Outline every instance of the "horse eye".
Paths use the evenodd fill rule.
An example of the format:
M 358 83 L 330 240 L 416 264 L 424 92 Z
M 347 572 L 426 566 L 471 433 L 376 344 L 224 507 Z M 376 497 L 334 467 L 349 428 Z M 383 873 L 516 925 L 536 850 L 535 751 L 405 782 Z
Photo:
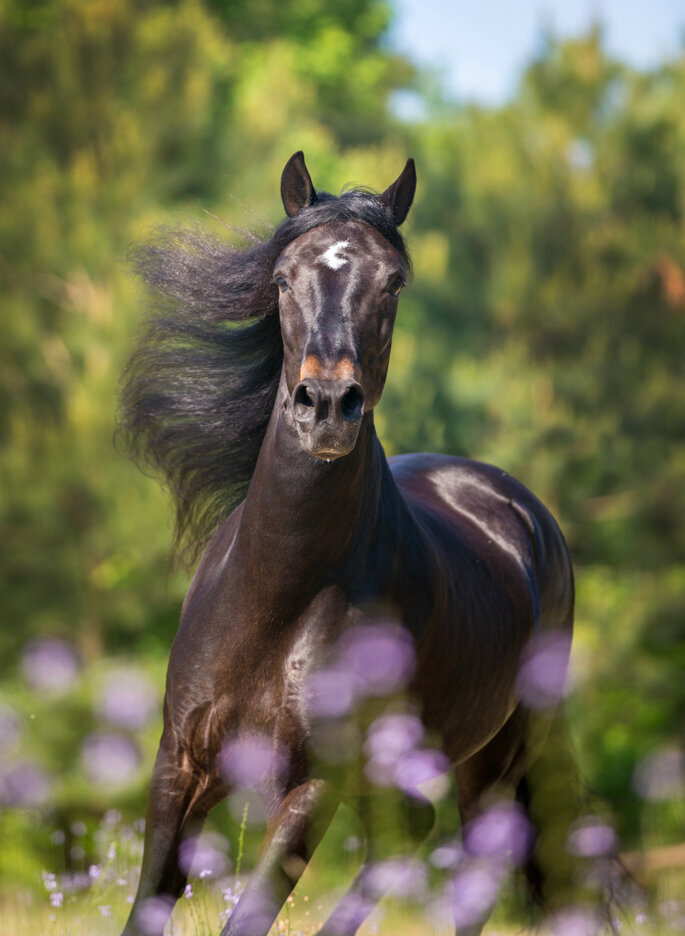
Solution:
M 398 276 L 391 278 L 385 290 L 394 296 L 398 296 L 405 284 L 403 279 Z
M 284 277 L 279 276 L 276 280 L 279 290 L 281 293 L 285 292 L 288 288 L 288 284 Z

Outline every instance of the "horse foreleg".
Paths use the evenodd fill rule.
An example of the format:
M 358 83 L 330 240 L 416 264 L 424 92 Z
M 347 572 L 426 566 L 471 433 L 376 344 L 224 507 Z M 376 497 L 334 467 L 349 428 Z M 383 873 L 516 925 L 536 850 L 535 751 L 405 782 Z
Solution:
M 160 936 L 176 900 L 183 891 L 187 877 L 178 864 L 180 844 L 189 832 L 200 828 L 208 812 L 225 794 L 217 779 L 201 775 L 187 764 L 168 737 L 164 736 L 160 745 L 154 769 L 148 797 L 144 849 L 140 880 L 135 900 L 122 936 Z
M 384 894 L 393 888 L 395 874 L 403 875 L 402 866 L 393 869 L 392 860 L 414 852 L 427 837 L 435 821 L 435 809 L 430 801 L 406 798 L 405 828 L 392 830 L 396 834 L 388 835 L 388 828 L 383 829 L 384 835 L 378 834 L 369 815 L 361 816 L 367 829 L 368 843 L 366 859 L 347 892 L 341 899 L 325 923 L 317 936 L 353 936 Z
M 333 817 L 337 803 L 327 796 L 326 784 L 320 780 L 310 780 L 288 792 L 269 825 L 267 835 L 260 857 L 236 906 L 222 931 L 221 936 L 266 936 L 287 898 L 295 886 Z

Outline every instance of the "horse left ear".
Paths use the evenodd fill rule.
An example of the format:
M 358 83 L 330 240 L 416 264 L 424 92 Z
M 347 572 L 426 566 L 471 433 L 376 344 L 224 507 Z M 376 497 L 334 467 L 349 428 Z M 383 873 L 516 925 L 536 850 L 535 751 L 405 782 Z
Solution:
M 283 171 L 281 179 L 281 195 L 286 212 L 289 217 L 293 217 L 303 208 L 316 202 L 317 196 L 304 160 L 303 151 L 297 151 L 288 161 Z
M 395 226 L 401 225 L 405 219 L 412 204 L 416 188 L 416 172 L 414 158 L 409 158 L 402 172 L 396 181 L 379 196 L 379 200 L 391 213 Z

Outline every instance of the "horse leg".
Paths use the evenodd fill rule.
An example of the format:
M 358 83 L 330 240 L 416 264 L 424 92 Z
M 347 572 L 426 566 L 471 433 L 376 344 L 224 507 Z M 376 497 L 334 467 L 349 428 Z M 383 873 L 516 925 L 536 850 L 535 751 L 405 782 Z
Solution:
M 188 765 L 178 753 L 172 740 L 168 735 L 164 735 L 157 756 L 148 797 L 144 850 L 140 880 L 135 900 L 122 936 L 160 936 L 176 900 L 183 891 L 187 878 L 178 863 L 180 844 L 189 832 L 201 827 L 209 810 L 221 800 L 226 792 L 219 780 L 208 775 L 202 776 Z
M 527 788 L 524 777 L 528 765 L 529 737 L 528 712 L 519 706 L 496 735 L 478 752 L 454 769 L 462 831 L 483 812 L 482 796 L 490 789 L 499 787 L 510 796 L 515 796 L 527 812 Z M 526 857 L 523 870 L 534 898 L 537 899 L 541 889 L 541 873 L 531 854 Z M 457 924 L 457 936 L 478 936 L 485 923 L 485 918 Z M 457 917 L 459 908 L 455 907 Z
M 294 788 L 286 795 L 268 826 L 268 833 L 257 864 L 237 904 L 222 931 L 221 936 L 266 936 L 287 898 L 296 885 L 308 862 L 331 821 L 338 804 L 327 793 L 327 786 L 324 781 L 311 779 Z
M 403 836 L 395 836 L 391 839 L 376 835 L 368 811 L 361 816 L 367 832 L 367 856 L 351 885 L 316 936 L 353 936 L 381 898 L 392 886 L 392 869 L 389 875 L 378 873 L 382 862 L 414 852 L 427 837 L 435 821 L 435 809 L 430 801 L 407 798 L 405 804 L 407 808 L 406 817 L 407 821 Z

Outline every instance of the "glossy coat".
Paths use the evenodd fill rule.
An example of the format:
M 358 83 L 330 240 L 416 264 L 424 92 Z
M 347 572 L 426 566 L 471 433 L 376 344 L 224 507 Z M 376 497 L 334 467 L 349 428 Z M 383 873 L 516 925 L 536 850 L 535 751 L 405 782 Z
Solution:
M 462 820 L 475 816 L 482 793 L 497 782 L 521 788 L 529 765 L 528 719 L 516 689 L 521 651 L 536 632 L 572 627 L 573 579 L 568 553 L 558 526 L 543 505 L 507 472 L 467 459 L 426 453 L 387 459 L 375 431 L 373 413 L 385 383 L 398 295 L 409 274 L 409 259 L 396 229 L 408 212 L 416 186 L 413 161 L 381 197 L 353 193 L 338 200 L 315 192 L 301 154 L 295 154 L 283 172 L 282 193 L 287 215 L 305 228 L 285 243 L 272 264 L 272 297 L 277 300 L 283 361 L 244 500 L 219 524 L 206 548 L 185 601 L 168 671 L 162 739 L 150 790 L 142 877 L 125 936 L 141 933 L 139 911 L 150 898 L 169 895 L 169 909 L 186 882 L 178 863 L 179 844 L 232 789 L 218 763 L 225 740 L 258 731 L 287 756 L 287 772 L 269 777 L 262 791 L 268 812 L 268 833 L 260 862 L 223 932 L 224 936 L 264 935 L 296 881 L 340 799 L 350 793 L 319 769 L 309 749 L 311 723 L 306 690 L 308 677 L 326 664 L 337 641 L 351 626 L 379 618 L 396 620 L 414 638 L 416 664 L 409 691 L 456 772 Z M 164 361 L 153 355 L 144 379 L 133 364 L 123 396 L 129 437 L 148 433 L 147 447 L 179 491 L 190 470 L 175 477 L 169 463 L 165 423 L 155 421 L 155 406 L 165 408 L 160 392 L 148 389 Z M 353 933 L 361 920 L 338 913 L 323 931 Z M 363 870 L 351 890 L 364 895 Z M 539 874 L 531 862 L 528 879 L 537 887 Z M 375 215 L 354 210 L 363 203 Z

